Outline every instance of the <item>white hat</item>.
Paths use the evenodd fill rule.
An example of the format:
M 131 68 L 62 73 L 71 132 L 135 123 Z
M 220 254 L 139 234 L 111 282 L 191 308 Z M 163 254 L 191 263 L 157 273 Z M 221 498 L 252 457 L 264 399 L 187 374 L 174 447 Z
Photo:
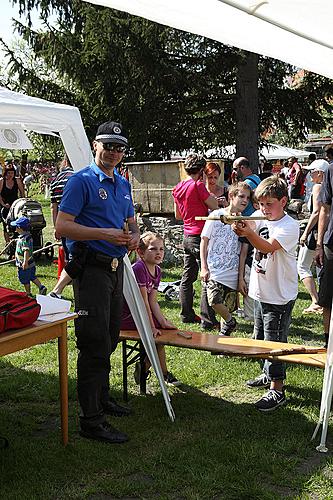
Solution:
M 317 171 L 326 172 L 328 169 L 329 165 L 327 161 L 322 159 L 316 159 L 318 160 L 314 160 L 310 165 L 306 166 L 302 166 L 302 169 L 306 170 Z

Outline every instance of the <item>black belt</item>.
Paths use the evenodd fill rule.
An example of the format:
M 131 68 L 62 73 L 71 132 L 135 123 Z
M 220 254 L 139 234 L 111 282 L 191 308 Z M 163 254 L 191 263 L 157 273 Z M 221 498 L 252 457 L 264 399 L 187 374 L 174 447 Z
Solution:
M 113 271 L 114 272 L 116 271 L 119 264 L 123 261 L 123 257 L 113 257 L 103 253 L 99 252 L 94 252 L 90 250 L 89 250 L 86 261 L 86 263 L 100 267 L 104 268 L 104 269 Z

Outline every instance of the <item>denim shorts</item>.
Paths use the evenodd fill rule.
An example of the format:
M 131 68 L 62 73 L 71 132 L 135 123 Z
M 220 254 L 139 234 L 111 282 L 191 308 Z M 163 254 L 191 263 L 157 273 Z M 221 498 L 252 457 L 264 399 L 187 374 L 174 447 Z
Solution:
M 209 280 L 207 284 L 207 295 L 208 303 L 211 307 L 215 304 L 224 304 L 231 313 L 236 310 L 238 306 L 237 301 L 237 291 L 230 288 L 224 285 L 213 280 Z
M 36 280 L 36 266 L 34 266 L 25 270 L 21 268 L 18 268 L 18 277 L 21 284 L 26 285 L 35 280 Z
M 254 308 L 255 312 L 254 317 L 254 333 L 255 339 L 277 342 L 287 342 L 289 328 L 291 321 L 291 317 L 292 311 L 295 301 L 293 300 L 283 305 L 279 305 L 271 304 L 255 301 Z M 269 380 L 281 380 L 285 379 L 285 364 L 280 361 L 272 361 L 266 360 L 264 366 L 264 371 Z

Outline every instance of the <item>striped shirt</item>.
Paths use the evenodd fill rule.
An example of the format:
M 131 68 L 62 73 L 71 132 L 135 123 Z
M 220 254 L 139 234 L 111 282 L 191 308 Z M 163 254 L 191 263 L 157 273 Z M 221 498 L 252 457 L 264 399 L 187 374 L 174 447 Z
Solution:
M 63 191 L 66 184 L 70 176 L 74 173 L 72 169 L 71 168 L 67 168 L 59 172 L 59 173 L 51 183 L 50 186 L 50 195 L 51 203 L 56 203 L 60 204 L 63 195 Z

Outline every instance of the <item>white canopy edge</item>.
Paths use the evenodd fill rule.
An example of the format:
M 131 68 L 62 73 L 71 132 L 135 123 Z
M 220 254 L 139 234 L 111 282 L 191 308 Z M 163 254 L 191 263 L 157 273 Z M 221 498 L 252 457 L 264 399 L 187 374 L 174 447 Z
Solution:
M 175 414 L 171 404 L 170 396 L 169 396 L 164 379 L 154 339 L 146 308 L 128 256 L 127 254 L 124 258 L 124 274 L 123 293 L 136 325 L 141 340 L 154 370 L 159 383 L 167 411 L 171 421 L 175 421 Z
M 244 0 L 135 0 L 83 0 L 90 3 L 116 9 L 185 31 L 210 38 L 214 40 L 269 57 L 276 58 L 300 68 L 314 72 L 333 79 L 332 11 L 331 0 L 273 0 L 260 2 Z
M 0 87 L 0 128 L 11 126 L 16 129 L 20 128 L 27 131 L 33 131 L 39 133 L 54 135 L 59 134 L 64 146 L 66 152 L 73 166 L 74 170 L 79 170 L 89 164 L 92 159 L 91 149 L 83 125 L 80 113 L 77 107 L 51 102 L 43 99 L 32 97 Z

